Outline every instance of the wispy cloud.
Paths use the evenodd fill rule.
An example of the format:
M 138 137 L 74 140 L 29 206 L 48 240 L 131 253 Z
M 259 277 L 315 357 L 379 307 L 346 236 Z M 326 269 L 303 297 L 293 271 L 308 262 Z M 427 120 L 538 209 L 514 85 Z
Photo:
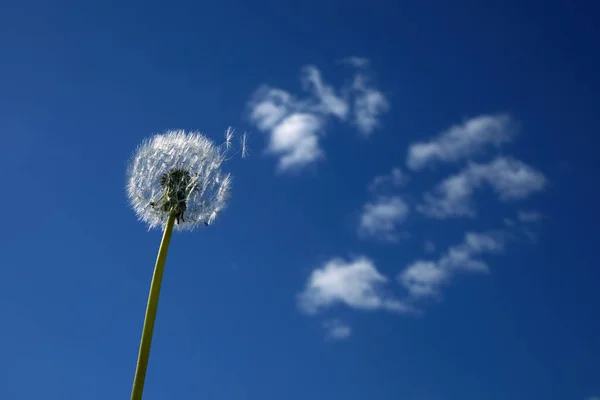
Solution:
M 362 134 L 370 134 L 380 123 L 381 116 L 389 107 L 386 97 L 370 81 L 366 65 L 357 58 L 347 62 L 355 67 L 354 77 L 351 84 L 338 90 L 325 82 L 319 69 L 314 66 L 307 66 L 301 69 L 301 80 L 306 96 L 297 97 L 285 90 L 264 85 L 255 92 L 248 104 L 248 116 L 250 121 L 261 131 L 269 135 L 267 153 L 279 157 L 278 170 L 283 172 L 302 168 L 324 158 L 325 152 L 321 144 L 321 138 L 325 133 L 330 121 L 350 122 L 355 125 Z
M 342 321 L 338 319 L 329 320 L 324 322 L 323 326 L 325 329 L 327 338 L 334 340 L 341 340 L 346 339 L 351 336 L 352 331 L 351 327 Z
M 385 95 L 380 91 L 374 88 L 369 82 L 368 78 L 364 74 L 360 73 L 355 77 L 352 89 L 355 93 L 354 104 L 354 123 L 363 135 L 368 136 L 380 125 L 380 121 L 381 115 L 389 110 L 389 103 Z
M 390 280 L 379 272 L 372 261 L 365 257 L 358 257 L 353 259 L 347 260 L 336 258 L 327 262 L 320 268 L 314 270 L 309 278 L 305 288 L 298 296 L 299 306 L 306 313 L 313 314 L 335 305 L 342 304 L 354 309 L 367 310 L 386 310 L 396 312 L 410 312 L 411 308 L 395 298 L 386 291 L 386 286 Z
M 394 167 L 389 174 L 376 176 L 368 186 L 369 191 L 373 192 L 377 192 L 384 191 L 391 188 L 397 187 L 401 187 L 407 184 L 410 178 L 408 174 L 404 172 L 399 167 Z
M 454 162 L 481 152 L 490 146 L 497 147 L 504 143 L 511 141 L 515 133 L 515 122 L 507 115 L 483 115 L 467 120 L 463 124 L 453 126 L 433 139 L 428 141 L 415 143 L 409 146 L 407 161 L 407 165 L 410 169 L 417 170 L 439 162 Z
M 448 270 L 439 267 L 436 262 L 430 261 L 424 261 L 420 260 L 413 263 L 406 268 L 399 277 L 399 279 L 403 286 L 409 291 L 410 295 L 417 297 L 431 296 L 437 293 L 437 288 L 448 279 Z
M 398 275 L 398 280 L 408 291 L 413 298 L 424 298 L 439 295 L 440 286 L 449 282 L 450 278 L 459 271 L 488 272 L 488 267 L 486 263 L 476 257 L 483 254 L 503 252 L 504 246 L 502 233 L 494 232 L 492 233 L 466 233 L 463 243 L 451 247 L 437 260 L 416 260 Z
M 425 194 L 423 203 L 417 207 L 418 211 L 429 217 L 441 219 L 452 217 L 468 216 L 472 217 L 476 215 L 476 211 L 472 201 L 473 192 L 485 184 L 490 185 L 501 201 L 508 201 L 522 199 L 545 188 L 547 181 L 544 175 L 534 168 L 518 160 L 507 157 L 500 157 L 487 164 L 471 163 L 459 173 L 448 178 L 437 185 L 433 192 Z
M 348 114 L 349 106 L 346 99 L 337 95 L 334 89 L 323 81 L 320 71 L 315 66 L 308 66 L 303 68 L 302 73 L 302 80 L 304 87 L 304 89 L 312 93 L 317 100 L 313 107 L 313 111 L 318 111 L 324 114 L 330 114 L 342 120 L 345 120 Z
M 249 104 L 250 112 L 250 120 L 261 130 L 268 131 L 274 128 L 295 106 L 295 101 L 291 94 L 283 90 L 272 88 L 268 86 L 261 86 L 255 93 Z
M 517 215 L 519 221 L 524 222 L 536 222 L 541 220 L 544 216 L 540 212 L 534 211 L 526 211 L 520 210 Z
M 390 197 L 381 197 L 374 201 L 364 205 L 359 224 L 358 232 L 361 237 L 370 238 L 374 238 L 387 241 L 396 241 L 399 237 L 397 229 L 405 220 L 410 212 L 409 207 L 405 201 L 400 196 L 394 196 Z
M 348 57 L 341 60 L 341 62 L 342 62 L 356 68 L 365 68 L 369 66 L 370 65 L 370 61 L 366 58 L 354 56 L 350 57 Z

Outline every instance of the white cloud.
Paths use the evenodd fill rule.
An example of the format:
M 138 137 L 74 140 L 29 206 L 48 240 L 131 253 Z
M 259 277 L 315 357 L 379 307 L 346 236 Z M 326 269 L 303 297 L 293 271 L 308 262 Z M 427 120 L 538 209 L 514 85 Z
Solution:
M 472 183 L 466 174 L 461 174 L 450 177 L 438 184 L 433 193 L 428 193 L 424 194 L 424 203 L 417 206 L 418 211 L 429 217 L 441 219 L 460 216 L 474 216 L 475 214 L 471 201 L 471 196 L 474 188 Z
M 320 142 L 328 123 L 332 119 L 344 122 L 350 119 L 350 103 L 353 103 L 352 120 L 362 134 L 370 134 L 378 125 L 382 113 L 388 110 L 387 101 L 381 92 L 367 82 L 366 73 L 363 67 L 356 71 L 352 85 L 345 87 L 338 91 L 325 82 L 320 71 L 315 66 L 307 66 L 302 69 L 301 80 L 307 96 L 298 98 L 284 90 L 263 85 L 254 94 L 248 104 L 248 119 L 260 130 L 269 135 L 268 153 L 279 157 L 278 171 L 296 170 L 314 163 L 323 158 L 325 153 Z M 347 62 L 360 63 L 358 58 Z
M 521 161 L 506 157 L 500 157 L 489 163 L 485 164 L 471 163 L 459 173 L 448 178 L 438 184 L 433 193 L 426 193 L 424 197 L 424 203 L 416 208 L 428 217 L 442 219 L 452 217 L 468 216 L 472 217 L 477 214 L 471 198 L 475 189 L 479 188 L 484 184 L 490 185 L 501 201 L 509 201 L 524 198 L 535 192 L 543 190 L 547 182 L 545 176 L 537 170 Z
M 370 66 L 370 61 L 366 58 L 354 56 L 350 57 L 348 57 L 341 60 L 342 62 L 347 64 L 355 68 L 365 68 Z
M 369 186 L 369 191 L 374 192 L 391 187 L 400 187 L 405 185 L 410 180 L 409 176 L 398 167 L 394 167 L 389 174 L 377 176 L 373 179 Z
M 303 76 L 302 78 L 305 89 L 311 91 L 318 100 L 319 101 L 318 106 L 320 110 L 326 114 L 331 114 L 342 120 L 344 120 L 348 114 L 349 106 L 346 99 L 343 98 L 336 95 L 333 88 L 323 82 L 320 71 L 315 66 L 308 66 L 303 69 Z
M 319 145 L 319 139 L 318 135 L 322 128 L 322 123 L 320 119 L 311 114 L 301 113 L 297 113 L 289 116 L 276 125 L 272 132 L 268 148 L 268 151 L 280 155 L 278 168 L 282 171 L 297 168 L 313 162 L 323 156 L 323 152 Z
M 474 254 L 490 252 L 501 252 L 504 246 L 502 239 L 498 234 L 482 233 L 467 233 L 465 236 L 465 242 L 464 244 L 468 249 L 470 253 Z
M 522 211 L 519 211 L 517 216 L 520 222 L 535 222 L 539 221 L 543 218 L 543 214 L 540 213 L 536 211 L 526 211 L 520 210 Z
M 351 335 L 352 331 L 351 327 L 342 321 L 338 319 L 334 319 L 332 320 L 326 321 L 323 325 L 327 333 L 327 337 L 334 340 L 340 340 L 347 339 Z
M 269 130 L 275 127 L 290 111 L 294 103 L 291 95 L 283 90 L 271 88 L 267 86 L 263 86 L 256 91 L 250 103 L 250 120 L 257 125 L 260 130 Z
M 355 94 L 354 105 L 354 123 L 363 135 L 368 136 L 380 125 L 380 119 L 381 115 L 389 110 L 389 102 L 384 94 L 370 85 L 365 75 L 359 73 L 355 78 L 352 87 Z
M 320 268 L 313 271 L 303 291 L 298 297 L 300 307 L 305 313 L 314 314 L 326 308 L 339 304 L 343 304 L 352 308 L 364 310 L 376 310 L 380 309 L 397 312 L 410 312 L 410 308 L 388 294 L 384 290 L 389 280 L 377 270 L 372 261 L 365 257 L 359 257 L 348 261 L 336 258 L 327 262 Z
M 398 280 L 408 291 L 413 298 L 422 298 L 436 296 L 439 292 L 440 286 L 447 283 L 453 275 L 459 271 L 488 272 L 488 265 L 474 257 L 488 253 L 498 253 L 503 251 L 504 246 L 502 234 L 498 233 L 466 233 L 463 243 L 450 247 L 437 261 L 425 260 L 416 260 L 398 275 Z
M 410 265 L 400 274 L 399 278 L 400 282 L 404 285 L 412 296 L 418 297 L 422 297 L 434 295 L 437 291 L 437 287 L 447 280 L 448 276 L 447 270 L 440 268 L 435 262 L 429 261 L 424 261 L 420 260 L 415 262 Z
M 415 143 L 409 146 L 407 161 L 407 166 L 415 171 L 438 162 L 452 162 L 481 152 L 491 145 L 497 147 L 504 143 L 512 140 L 515 132 L 515 124 L 508 115 L 483 115 L 468 120 L 460 125 L 456 125 L 443 132 L 437 137 L 429 141 Z
M 474 180 L 489 183 L 502 200 L 512 200 L 524 198 L 534 192 L 540 191 L 544 189 L 547 183 L 545 176 L 540 172 L 534 168 L 516 159 L 505 157 L 500 157 L 488 164 L 472 164 L 471 173 Z
M 408 206 L 404 200 L 397 195 L 392 197 L 381 197 L 375 201 L 365 204 L 360 220 L 358 230 L 360 235 L 364 237 L 370 237 L 390 241 L 394 241 L 398 239 L 397 227 L 403 223 L 407 217 L 410 211 Z

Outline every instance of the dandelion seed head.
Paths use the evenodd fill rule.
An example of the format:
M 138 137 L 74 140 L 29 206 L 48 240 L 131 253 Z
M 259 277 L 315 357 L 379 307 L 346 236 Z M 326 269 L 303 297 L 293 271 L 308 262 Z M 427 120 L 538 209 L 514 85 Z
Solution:
M 212 224 L 218 213 L 225 208 L 231 185 L 231 175 L 221 172 L 221 166 L 226 158 L 225 152 L 203 135 L 197 132 L 186 132 L 182 130 L 176 130 L 153 136 L 139 146 L 129 166 L 127 174 L 127 194 L 132 207 L 140 220 L 147 224 L 150 229 L 164 226 L 170 212 L 174 212 L 177 220 L 175 230 L 192 230 L 201 224 Z

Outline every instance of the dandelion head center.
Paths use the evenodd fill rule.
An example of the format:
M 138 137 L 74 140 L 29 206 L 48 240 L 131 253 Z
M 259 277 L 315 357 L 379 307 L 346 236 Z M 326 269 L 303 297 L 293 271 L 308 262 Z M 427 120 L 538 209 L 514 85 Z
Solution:
M 173 213 L 178 225 L 180 221 L 184 222 L 184 214 L 187 208 L 187 201 L 191 193 L 194 189 L 193 180 L 189 171 L 181 169 L 173 169 L 162 175 L 160 179 L 160 184 L 164 190 L 164 194 L 158 202 L 151 203 L 152 206 L 166 212 Z

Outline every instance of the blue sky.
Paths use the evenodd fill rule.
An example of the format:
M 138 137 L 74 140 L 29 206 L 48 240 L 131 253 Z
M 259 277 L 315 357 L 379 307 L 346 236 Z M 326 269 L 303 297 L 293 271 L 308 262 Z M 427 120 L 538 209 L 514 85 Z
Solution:
M 2 278 L 0 282 L 0 398 L 9 400 L 50 399 L 70 400 L 127 398 L 130 394 L 147 293 L 161 233 L 138 223 L 125 195 L 125 167 L 137 145 L 148 136 L 170 129 L 200 130 L 219 143 L 228 125 L 250 133 L 250 158 L 231 160 L 225 168 L 234 175 L 232 200 L 213 227 L 174 235 L 167 264 L 144 398 L 416 400 L 523 399 L 589 399 L 600 395 L 600 335 L 597 240 L 599 190 L 596 182 L 600 92 L 596 6 L 585 1 L 317 1 L 292 2 L 223 0 L 199 2 L 6 2 L 0 4 L 0 141 L 3 181 Z

